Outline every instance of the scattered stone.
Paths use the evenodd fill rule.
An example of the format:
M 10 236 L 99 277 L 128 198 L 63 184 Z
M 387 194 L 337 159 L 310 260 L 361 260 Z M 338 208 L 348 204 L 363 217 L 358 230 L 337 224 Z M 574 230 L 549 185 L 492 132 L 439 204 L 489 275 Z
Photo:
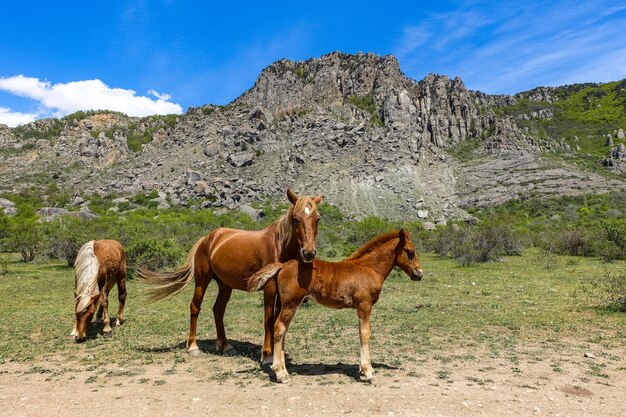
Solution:
M 585 358 L 590 358 L 594 359 L 597 357 L 591 352 L 585 352 L 584 355 Z
M 204 154 L 209 157 L 211 157 L 215 156 L 219 154 L 221 150 L 221 147 L 219 143 L 212 142 L 212 143 L 207 144 L 204 150 Z
M 240 211 L 246 214 L 254 221 L 259 221 L 264 219 L 265 218 L 265 214 L 262 210 L 258 209 L 256 209 L 246 204 L 243 204 L 238 207 L 239 212 Z
M 71 203 L 72 206 L 79 206 L 85 203 L 85 201 L 82 197 L 77 195 L 77 196 L 74 197 Z
M 422 222 L 422 224 L 423 230 L 436 230 L 436 226 L 434 223 L 426 221 Z
M 9 200 L 4 198 L 0 198 L 0 211 L 1 209 L 4 213 L 4 214 L 10 217 L 14 216 L 17 214 L 17 210 L 14 203 L 13 202 Z
M 251 165 L 254 159 L 255 154 L 251 152 L 240 152 L 242 153 L 228 155 L 227 161 L 234 167 L 242 167 Z
M 200 180 L 203 180 L 204 178 L 202 174 L 196 171 L 191 170 L 187 170 L 187 178 L 186 182 L 188 185 L 195 186 L 196 182 Z
M 417 213 L 418 218 L 423 219 L 425 219 L 429 217 L 429 211 L 425 210 L 418 210 Z

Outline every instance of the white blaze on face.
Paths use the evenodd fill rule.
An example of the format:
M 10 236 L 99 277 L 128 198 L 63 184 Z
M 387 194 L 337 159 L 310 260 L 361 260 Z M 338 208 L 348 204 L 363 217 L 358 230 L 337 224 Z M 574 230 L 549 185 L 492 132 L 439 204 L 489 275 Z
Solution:
M 310 215 L 311 214 L 311 210 L 308 206 L 306 207 L 305 207 L 304 211 L 306 215 Z

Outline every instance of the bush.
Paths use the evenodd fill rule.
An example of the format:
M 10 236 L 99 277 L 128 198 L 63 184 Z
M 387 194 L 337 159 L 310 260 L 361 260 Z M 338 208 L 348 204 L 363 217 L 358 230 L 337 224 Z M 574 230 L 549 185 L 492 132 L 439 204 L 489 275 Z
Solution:
M 508 227 L 498 224 L 484 223 L 478 226 L 461 227 L 453 225 L 438 233 L 432 244 L 435 252 L 441 256 L 450 256 L 463 265 L 469 265 L 475 263 L 494 261 L 505 255 L 520 255 L 523 249 L 519 235 Z
M 170 240 L 165 238 L 161 239 L 157 238 L 145 238 L 134 241 L 125 248 L 129 269 L 134 270 L 140 266 L 153 270 L 170 269 L 176 267 L 181 263 L 184 256 L 186 254 L 182 247 Z
M 596 275 L 590 282 L 592 288 L 596 290 L 590 296 L 599 298 L 600 301 L 623 312 L 626 312 L 626 274 L 611 273 L 612 272 L 607 271 L 602 275 Z
M 33 219 L 17 217 L 10 222 L 9 233 L 7 240 L 7 246 L 9 250 L 19 252 L 22 257 L 23 262 L 30 262 L 34 260 L 36 256 L 44 245 L 44 236 L 41 225 Z
M 66 259 L 68 266 L 73 267 L 79 249 L 87 242 L 96 238 L 91 231 L 93 226 L 93 222 L 80 219 L 74 217 L 64 216 L 44 224 L 48 257 L 58 259 Z

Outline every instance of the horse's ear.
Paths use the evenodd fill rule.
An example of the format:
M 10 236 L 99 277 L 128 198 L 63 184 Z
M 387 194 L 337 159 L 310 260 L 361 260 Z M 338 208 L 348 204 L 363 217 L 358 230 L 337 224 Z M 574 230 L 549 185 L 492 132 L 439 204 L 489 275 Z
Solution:
M 313 197 L 313 201 L 317 206 L 324 198 L 325 197 L 321 194 L 319 195 L 314 198 Z
M 401 242 L 406 240 L 406 231 L 405 233 L 404 229 L 400 229 L 399 233 L 399 237 Z
M 298 198 L 289 188 L 287 191 L 287 196 L 290 202 L 294 205 L 296 204 Z

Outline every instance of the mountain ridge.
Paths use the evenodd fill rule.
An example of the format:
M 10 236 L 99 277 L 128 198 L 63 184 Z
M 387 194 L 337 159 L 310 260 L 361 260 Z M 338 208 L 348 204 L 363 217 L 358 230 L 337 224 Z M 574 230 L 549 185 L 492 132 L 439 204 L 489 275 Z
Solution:
M 130 195 L 157 189 L 168 204 L 207 207 L 234 207 L 269 199 L 282 201 L 286 187 L 308 193 L 324 192 L 330 202 L 356 217 L 369 215 L 436 222 L 452 218 L 469 218 L 466 209 L 499 204 L 511 199 L 625 189 L 619 147 L 598 148 L 597 156 L 604 152 L 614 166 L 579 166 L 580 146 L 588 138 L 552 137 L 555 122 L 567 112 L 560 107 L 565 87 L 540 87 L 511 96 L 487 94 L 467 89 L 461 79 L 431 73 L 419 82 L 404 76 L 395 57 L 335 52 L 298 63 L 284 59 L 267 66 L 260 74 L 254 86 L 227 106 L 207 105 L 190 109 L 182 116 L 132 118 L 113 112 L 85 112 L 62 119 L 45 119 L 17 128 L 0 127 L 0 157 L 2 161 L 0 192 L 11 193 L 26 188 L 44 188 L 52 184 L 73 194 Z M 604 128 L 617 142 L 622 125 L 619 117 Z M 593 84 L 585 84 L 570 88 L 576 95 Z

